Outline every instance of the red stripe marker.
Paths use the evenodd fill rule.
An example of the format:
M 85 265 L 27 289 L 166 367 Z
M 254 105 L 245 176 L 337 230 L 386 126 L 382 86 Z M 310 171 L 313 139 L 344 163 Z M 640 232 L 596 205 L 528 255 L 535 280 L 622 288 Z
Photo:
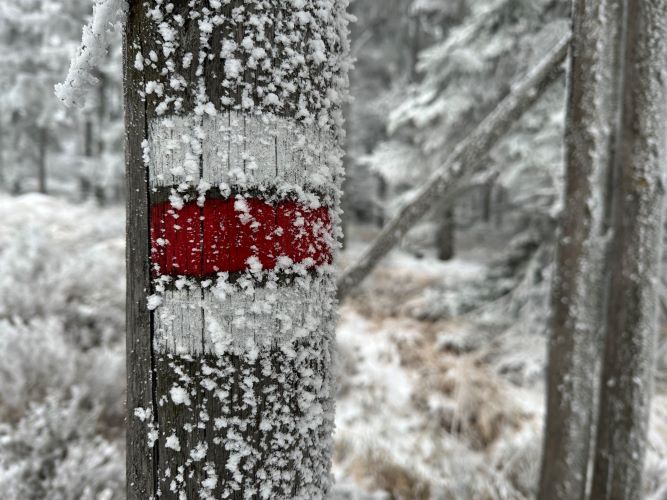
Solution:
M 194 202 L 186 203 L 180 210 L 174 209 L 169 201 L 154 204 L 151 208 L 151 231 L 153 275 L 162 275 L 195 277 L 199 278 L 221 272 L 235 272 L 248 270 L 254 256 L 266 271 L 275 268 L 279 258 L 286 257 L 296 264 L 306 264 L 308 268 L 332 262 L 332 228 L 328 207 L 311 209 L 295 201 L 282 201 L 272 205 L 258 198 L 242 199 L 208 199 L 201 208 Z

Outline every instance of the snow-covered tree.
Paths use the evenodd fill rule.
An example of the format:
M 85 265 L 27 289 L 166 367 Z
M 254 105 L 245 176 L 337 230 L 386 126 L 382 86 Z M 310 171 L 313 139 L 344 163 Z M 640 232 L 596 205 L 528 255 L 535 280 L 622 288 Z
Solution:
M 74 0 L 65 2 L 54 0 L 8 0 L 0 3 L 0 61 L 3 67 L 0 77 L 0 174 L 2 188 L 16 192 L 31 190 L 47 191 L 77 197 L 77 177 L 82 187 L 104 182 L 108 192 L 120 185 L 122 177 L 121 160 L 121 106 L 117 96 L 120 90 L 120 59 L 119 42 L 97 69 L 104 84 L 81 116 L 66 113 L 53 92 L 53 87 L 62 77 L 62 72 L 76 48 L 81 31 L 81 26 L 90 15 L 92 3 L 88 0 Z M 98 145 L 91 149 L 85 146 L 86 136 Z M 105 143 L 104 155 L 98 146 Z
M 646 2 L 629 0 L 625 6 L 623 31 L 625 40 L 622 65 L 622 86 L 618 97 L 621 103 L 620 127 L 616 144 L 615 192 L 611 225 L 613 236 L 609 268 L 609 295 L 604 357 L 600 387 L 600 403 L 591 498 L 638 500 L 643 497 L 643 471 L 646 453 L 649 416 L 653 391 L 657 328 L 657 290 L 660 273 L 663 238 L 665 163 L 667 159 L 667 83 L 664 66 L 667 55 L 667 44 L 663 43 L 667 36 L 667 1 Z
M 351 55 L 355 62 L 355 68 L 350 77 L 350 92 L 354 97 L 354 102 L 345 107 L 347 135 L 345 165 L 347 172 L 343 198 L 344 210 L 343 220 L 381 223 L 383 216 L 384 179 L 371 170 L 359 159 L 372 151 L 377 143 L 386 138 L 386 118 L 404 93 L 414 66 L 411 37 L 417 22 L 411 8 L 413 0 L 352 0 L 349 11 L 357 19 L 351 26 Z
M 615 125 L 620 49 L 620 2 L 611 1 L 594 4 L 583 0 L 574 2 L 565 135 L 565 170 L 564 207 L 561 215 L 551 300 L 552 316 L 549 337 L 547 388 L 547 411 L 539 499 L 585 499 L 588 477 L 592 419 L 595 411 L 596 385 L 605 302 L 605 265 L 609 216 L 610 155 Z
M 30 176 L 40 192 L 47 192 L 46 164 L 48 151 L 57 140 L 54 134 L 55 129 L 67 121 L 55 98 L 44 100 L 45 95 L 53 96 L 51 90 L 59 75 L 60 69 L 68 55 L 61 45 L 63 31 L 70 30 L 75 25 L 63 6 L 48 0 L 34 0 L 24 2 L 12 1 L 4 2 L 0 7 L 0 42 L 3 71 L 0 77 L 0 86 L 3 90 L 0 100 L 0 125 L 3 131 L 2 162 L 3 183 L 9 183 L 19 187 L 21 180 L 19 176 Z M 42 50 L 34 50 L 37 45 Z
M 165 2 L 130 2 L 125 28 L 124 47 L 128 194 L 128 499 L 145 499 L 159 494 L 161 498 L 323 498 L 329 489 L 333 422 L 333 345 L 336 308 L 333 260 L 336 247 L 341 176 L 342 103 L 347 85 L 347 0 L 334 0 Z M 63 89 L 66 93 L 79 87 L 76 77 Z M 86 70 L 90 55 L 71 74 Z

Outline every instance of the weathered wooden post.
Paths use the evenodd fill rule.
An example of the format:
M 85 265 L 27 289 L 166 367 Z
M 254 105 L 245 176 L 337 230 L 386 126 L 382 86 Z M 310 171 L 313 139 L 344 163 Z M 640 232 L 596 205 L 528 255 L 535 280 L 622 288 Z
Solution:
M 338 208 L 341 173 L 341 100 L 347 84 L 347 0 L 212 0 L 205 2 L 154 0 L 130 3 L 124 38 L 128 200 L 128 334 L 128 498 L 144 500 L 159 495 L 161 499 L 228 498 L 322 498 L 329 488 L 333 419 L 333 337 L 336 309 L 333 263 L 339 220 Z

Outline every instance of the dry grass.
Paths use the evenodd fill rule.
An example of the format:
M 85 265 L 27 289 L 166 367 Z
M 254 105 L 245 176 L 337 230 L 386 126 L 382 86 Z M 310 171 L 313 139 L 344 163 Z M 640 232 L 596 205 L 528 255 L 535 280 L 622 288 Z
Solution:
M 458 357 L 442 353 L 438 355 L 427 352 L 422 358 L 423 363 L 418 370 L 422 383 L 413 397 L 416 407 L 428 413 L 430 425 L 466 440 L 473 450 L 483 450 L 488 448 L 504 435 L 517 431 L 527 418 L 510 393 L 507 384 L 472 355 Z
M 358 312 L 368 318 L 376 318 L 380 319 L 398 317 L 405 314 L 400 305 L 409 303 L 422 295 L 426 289 L 434 286 L 439 281 L 432 276 L 416 276 L 412 273 L 398 270 L 387 270 L 383 268 L 374 272 L 371 280 L 355 293 L 350 301 Z
M 461 347 L 475 331 L 473 326 L 463 320 L 430 322 L 402 316 L 384 317 L 377 315 L 366 322 L 363 342 L 388 342 L 389 350 L 399 353 L 401 369 L 415 381 L 410 398 L 409 413 L 417 417 L 420 423 L 411 430 L 420 441 L 433 443 L 431 451 L 422 453 L 414 442 L 415 456 L 405 449 L 390 452 L 382 451 L 388 438 L 386 429 L 368 436 L 373 442 L 360 445 L 358 438 L 346 439 L 338 434 L 336 459 L 347 475 L 367 491 L 383 491 L 391 498 L 440 498 L 456 500 L 471 498 L 482 500 L 517 499 L 530 498 L 536 479 L 534 439 L 522 439 L 522 435 L 537 435 L 534 427 L 535 415 L 526 413 L 516 389 L 486 362 L 483 349 Z M 360 355 L 349 346 L 343 346 L 344 373 L 360 373 L 354 366 Z M 346 383 L 343 378 L 344 396 L 361 389 Z M 359 312 L 356 303 L 345 306 Z M 372 387 L 364 386 L 363 391 L 373 391 Z M 382 401 L 376 401 L 377 405 L 386 406 Z M 411 466 L 404 462 L 409 456 Z M 442 342 L 445 335 L 449 340 Z
M 387 452 L 376 449 L 367 449 L 365 453 L 359 455 L 354 458 L 349 468 L 349 472 L 355 481 L 366 486 L 369 491 L 384 491 L 390 500 L 427 500 L 431 498 L 431 493 L 429 480 L 407 465 L 396 462 Z

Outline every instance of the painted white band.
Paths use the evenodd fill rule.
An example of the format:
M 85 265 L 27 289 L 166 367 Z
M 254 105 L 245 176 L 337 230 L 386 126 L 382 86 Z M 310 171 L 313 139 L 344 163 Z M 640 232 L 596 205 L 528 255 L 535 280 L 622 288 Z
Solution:
M 155 310 L 155 327 L 154 348 L 158 353 L 186 355 L 237 353 L 246 353 L 255 349 L 262 350 L 268 347 L 288 345 L 292 341 L 331 327 L 333 300 L 335 285 L 333 274 L 327 271 L 321 275 L 299 277 L 289 286 L 261 287 L 242 289 L 235 284 L 203 289 L 168 290 L 164 292 L 161 306 Z M 201 331 L 201 336 L 192 334 Z
M 194 114 L 153 119 L 149 124 L 148 155 L 151 187 L 170 186 L 186 183 L 197 185 L 201 179 L 213 186 L 223 185 L 251 189 L 261 189 L 265 188 L 328 192 L 335 184 L 332 177 L 339 168 L 334 164 L 339 156 L 332 134 L 316 126 L 306 126 L 291 119 L 271 115 L 251 116 L 232 111 L 223 111 L 211 116 Z

